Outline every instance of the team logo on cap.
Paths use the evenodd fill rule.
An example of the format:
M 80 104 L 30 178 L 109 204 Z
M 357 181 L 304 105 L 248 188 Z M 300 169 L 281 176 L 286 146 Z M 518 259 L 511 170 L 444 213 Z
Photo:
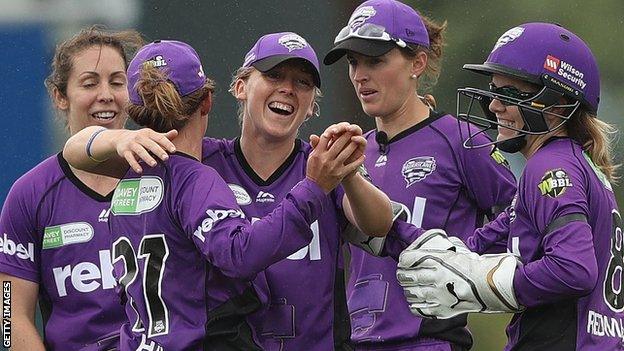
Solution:
M 376 14 L 376 10 L 371 6 L 364 6 L 355 10 L 351 17 L 349 21 L 349 26 L 352 31 L 360 26 L 370 18 Z
M 558 169 L 547 171 L 543 177 L 538 185 L 538 187 L 542 196 L 547 196 L 553 198 L 555 198 L 564 194 L 567 188 L 572 187 L 572 184 L 565 170 L 558 168 Z
M 410 159 L 403 164 L 402 169 L 402 174 L 407 184 L 406 188 L 424 179 L 436 169 L 436 162 L 434 158 L 429 156 L 423 156 Z
M 286 34 L 278 39 L 278 42 L 289 50 L 289 52 L 296 50 L 302 49 L 308 46 L 308 45 L 305 39 L 300 36 L 296 34 Z
M 525 29 L 522 27 L 514 27 L 506 32 L 500 37 L 492 50 L 493 51 L 494 51 L 500 47 L 509 43 L 515 40 L 522 35 Z
M 255 53 L 251 52 L 246 55 L 243 65 L 243 67 L 248 67 L 252 61 L 253 61 L 257 58 L 256 57 Z
M 165 60 L 162 55 L 158 55 L 146 61 L 142 64 L 145 66 L 150 65 L 154 67 L 160 67 L 167 66 L 167 62 Z

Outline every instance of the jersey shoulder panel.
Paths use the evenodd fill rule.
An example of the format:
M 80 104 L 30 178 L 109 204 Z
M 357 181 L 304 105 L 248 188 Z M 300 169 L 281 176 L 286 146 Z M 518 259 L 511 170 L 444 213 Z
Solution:
M 48 193 L 50 189 L 57 185 L 61 181 L 67 178 L 60 167 L 57 155 L 50 157 L 43 161 L 23 175 L 15 182 L 11 188 L 11 192 L 15 194 L 19 194 L 24 200 L 28 199 L 34 204 L 39 204 L 41 199 Z
M 233 146 L 234 140 L 229 140 L 224 138 L 220 138 L 204 137 L 202 140 L 202 163 L 207 159 L 215 156 L 215 154 L 228 154 L 233 152 Z

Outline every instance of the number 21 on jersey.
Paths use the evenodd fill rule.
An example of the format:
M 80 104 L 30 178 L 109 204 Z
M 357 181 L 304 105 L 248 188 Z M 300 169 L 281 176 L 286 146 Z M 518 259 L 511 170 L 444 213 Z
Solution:
M 113 243 L 113 265 L 123 259 L 124 274 L 118 279 L 126 294 L 130 285 L 135 283 L 139 267 L 138 259 L 143 260 L 142 275 L 141 289 L 144 298 L 148 316 L 148 322 L 147 329 L 149 338 L 167 334 L 169 330 L 169 315 L 167 307 L 162 298 L 162 280 L 166 261 L 169 255 L 169 251 L 164 234 L 153 234 L 142 237 L 137 255 L 128 237 L 121 237 Z M 135 332 L 145 332 L 145 327 L 139 316 L 136 302 L 129 295 L 128 300 L 137 317 L 132 329 Z

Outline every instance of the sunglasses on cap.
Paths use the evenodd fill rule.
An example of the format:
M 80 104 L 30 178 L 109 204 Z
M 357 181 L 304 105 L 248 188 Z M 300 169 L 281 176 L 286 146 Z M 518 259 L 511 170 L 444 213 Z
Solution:
M 347 39 L 352 38 L 358 38 L 374 40 L 389 41 L 394 41 L 399 47 L 404 48 L 407 46 L 406 42 L 399 38 L 393 38 L 385 31 L 385 27 L 371 23 L 366 23 L 354 30 L 348 25 L 343 28 L 336 37 L 333 44 L 337 44 Z
M 489 90 L 490 92 L 499 96 L 517 100 L 516 102 L 503 99 L 498 99 L 503 105 L 508 106 L 516 104 L 519 101 L 526 101 L 536 96 L 539 92 L 525 92 L 518 89 L 512 86 L 508 86 L 498 87 L 492 83 L 489 83 Z

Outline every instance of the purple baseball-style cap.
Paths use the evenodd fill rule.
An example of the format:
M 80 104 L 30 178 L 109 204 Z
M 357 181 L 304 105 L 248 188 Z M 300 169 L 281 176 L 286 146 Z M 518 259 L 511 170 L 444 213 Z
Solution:
M 498 40 L 484 64 L 466 64 L 462 68 L 483 74 L 500 74 L 514 77 L 535 84 L 550 87 L 580 102 L 593 113 L 597 113 L 600 91 L 600 80 L 598 67 L 595 59 L 590 49 L 578 36 L 566 29 L 556 24 L 546 23 L 526 23 L 513 28 L 504 33 Z
M 315 85 L 320 89 L 321 85 L 319 62 L 317 56 L 313 48 L 304 38 L 293 32 L 282 32 L 268 34 L 263 36 L 259 39 L 245 56 L 243 67 L 248 67 L 252 66 L 262 72 L 267 72 L 279 64 L 287 60 L 294 59 L 300 59 L 310 65 Z
M 351 51 L 368 56 L 381 56 L 396 47 L 405 47 L 407 43 L 429 48 L 430 44 L 428 31 L 419 13 L 411 7 L 396 0 L 370 0 L 364 2 L 354 10 L 347 24 L 336 37 L 334 44 L 334 48 L 327 53 L 324 59 L 325 65 L 331 65 L 345 55 L 347 51 Z
M 142 47 L 137 53 L 130 63 L 127 70 L 130 101 L 137 106 L 145 104 L 135 88 L 136 84 L 140 78 L 141 68 L 145 65 L 152 65 L 166 72 L 169 81 L 173 83 L 179 93 L 183 97 L 189 95 L 204 86 L 206 79 L 198 54 L 190 45 L 179 41 L 171 40 L 158 40 Z

